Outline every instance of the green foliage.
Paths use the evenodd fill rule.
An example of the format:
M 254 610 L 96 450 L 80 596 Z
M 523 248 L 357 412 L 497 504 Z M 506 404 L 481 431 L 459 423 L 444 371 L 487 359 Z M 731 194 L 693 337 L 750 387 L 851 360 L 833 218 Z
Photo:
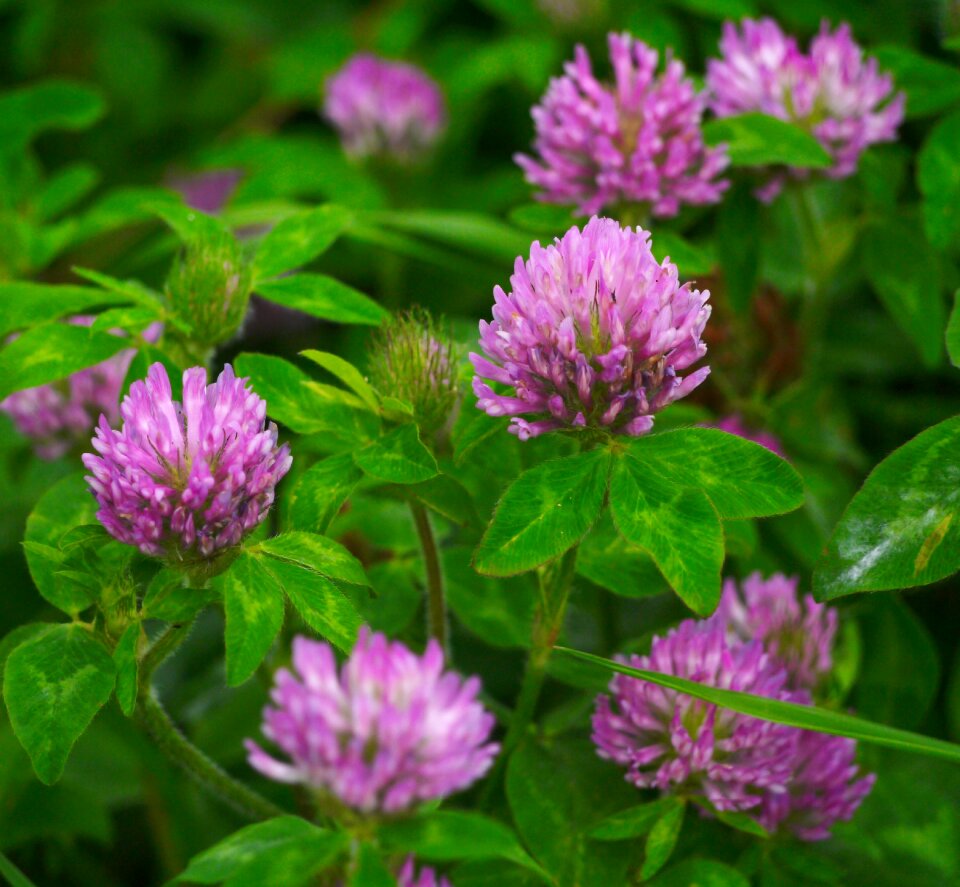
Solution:
M 354 459 L 357 466 L 366 474 L 378 480 L 401 484 L 417 484 L 433 478 L 438 472 L 436 460 L 420 439 L 416 425 L 405 424 L 389 432 L 354 453 Z
M 256 294 L 269 301 L 323 320 L 345 324 L 378 325 L 385 316 L 384 310 L 367 296 L 342 282 L 320 274 L 301 273 L 290 276 L 256 283 Z
M 380 832 L 385 848 L 412 852 L 420 859 L 441 861 L 477 859 L 504 859 L 539 873 L 540 869 L 525 851 L 511 830 L 500 822 L 477 813 L 439 811 L 389 823 Z
M 731 164 L 738 166 L 756 166 L 780 164 L 806 168 L 824 168 L 831 164 L 831 158 L 814 136 L 795 125 L 768 115 L 757 113 L 748 113 L 710 121 L 704 127 L 704 137 L 708 144 L 726 144 Z
M 352 216 L 348 209 L 332 204 L 328 204 L 287 217 L 272 229 L 264 238 L 258 247 L 254 264 L 254 276 L 259 281 L 274 277 L 286 271 L 306 265 L 324 253 L 350 225 Z
M 611 461 L 608 453 L 601 448 L 545 463 L 524 473 L 504 494 L 475 555 L 475 565 L 480 573 L 495 576 L 507 576 L 533 569 L 562 554 L 578 542 L 597 518 L 602 505 Z
M 116 676 L 116 667 L 108 652 L 84 627 L 77 625 L 52 625 L 27 640 L 9 654 L 4 671 L 3 695 L 14 731 L 29 755 L 37 776 L 46 785 L 52 784 L 60 778 L 73 745 L 113 692 Z
M 856 592 L 903 588 L 928 584 L 960 570 L 960 529 L 955 522 L 957 441 L 960 437 L 960 419 L 953 418 L 928 429 L 890 455 L 874 469 L 845 511 L 831 538 L 814 577 L 814 590 L 819 600 L 830 600 Z
M 33 326 L 0 350 L 0 399 L 14 392 L 62 379 L 78 371 L 102 362 L 130 344 L 124 338 L 76 325 L 52 322 Z
M 321 829 L 299 817 L 283 816 L 243 828 L 215 846 L 195 857 L 174 883 L 226 884 L 230 887 L 252 887 L 264 884 L 291 887 L 309 883 L 317 873 L 346 850 L 349 841 L 345 834 Z

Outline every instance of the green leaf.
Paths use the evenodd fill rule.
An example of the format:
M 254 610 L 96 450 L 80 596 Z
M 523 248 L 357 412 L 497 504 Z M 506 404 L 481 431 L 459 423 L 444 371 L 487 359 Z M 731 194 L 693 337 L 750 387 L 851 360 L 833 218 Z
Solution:
M 334 204 L 326 204 L 313 209 L 297 213 L 282 220 L 265 236 L 258 247 L 254 263 L 254 280 L 263 280 L 307 264 L 325 252 L 349 226 L 353 217 L 350 210 Z
M 139 622 L 134 622 L 128 626 L 120 638 L 113 652 L 113 659 L 116 671 L 116 683 L 115 690 L 118 702 L 123 713 L 128 717 L 132 715 L 136 705 L 138 690 L 138 665 L 137 652 L 138 644 L 141 634 L 141 627 Z
M 104 103 L 100 93 L 85 85 L 64 80 L 48 80 L 7 92 L 0 97 L 0 152 L 13 153 L 21 150 L 40 133 L 53 129 L 79 130 L 91 126 L 104 112 Z
M 297 816 L 284 816 L 258 823 L 241 829 L 216 845 L 193 858 L 187 868 L 175 881 L 202 884 L 218 884 L 228 880 L 230 887 L 294 887 L 312 882 L 316 874 L 346 851 L 349 841 L 347 834 L 322 829 Z
M 946 335 L 946 344 L 947 350 L 951 363 L 956 367 L 960 367 L 960 289 L 954 294 L 954 303 L 947 326 Z
M 641 878 L 646 881 L 659 871 L 666 863 L 672 854 L 677 842 L 683 822 L 686 806 L 682 800 L 675 800 L 653 825 L 648 835 L 645 847 L 645 856 L 641 871 Z
M 858 714 L 866 718 L 906 729 L 914 729 L 921 725 L 935 698 L 939 686 L 940 668 L 936 645 L 925 625 L 910 608 L 895 596 L 877 596 L 866 601 L 856 612 L 862 650 L 861 669 L 854 693 L 853 705 Z
M 535 568 L 562 554 L 580 541 L 598 517 L 603 503 L 611 461 L 610 454 L 601 448 L 546 462 L 525 472 L 506 490 L 476 552 L 474 565 L 480 573 L 497 576 L 509 576 Z
M 350 877 L 349 887 L 397 887 L 397 880 L 391 873 L 381 858 L 380 852 L 376 846 L 368 843 L 360 844 L 355 868 Z
M 476 526 L 481 524 L 469 492 L 459 481 L 446 474 L 440 474 L 421 483 L 398 488 L 410 494 L 427 507 L 448 520 L 460 526 Z
M 542 871 L 524 850 L 512 831 L 501 823 L 478 813 L 446 811 L 439 811 L 407 819 L 384 823 L 378 833 L 384 846 L 388 850 L 412 853 L 427 860 L 443 861 L 499 858 L 508 860 L 536 872 Z
M 577 557 L 576 570 L 578 574 L 613 593 L 629 598 L 642 598 L 662 593 L 667 590 L 660 572 L 647 552 L 626 540 L 616 529 L 609 511 L 604 511 L 596 523 L 581 542 Z
M 657 821 L 670 809 L 676 805 L 676 801 L 671 797 L 666 797 L 623 810 L 608 817 L 590 831 L 590 837 L 595 840 L 616 841 L 632 839 L 646 835 Z
M 847 507 L 827 545 L 826 551 L 814 574 L 814 593 L 818 600 L 831 600 L 856 592 L 906 588 L 929 584 L 960 570 L 960 490 L 956 482 L 960 466 L 960 417 L 955 417 L 929 428 L 887 457 L 873 470 Z
M 256 284 L 255 291 L 264 299 L 327 321 L 344 324 L 379 325 L 388 314 L 381 306 L 364 294 L 333 278 L 318 274 L 302 273 Z
M 937 114 L 960 101 L 960 70 L 955 66 L 929 58 L 903 46 L 882 46 L 873 51 L 882 70 L 892 73 L 896 88 L 907 92 L 906 113 L 907 119 Z
M 50 322 L 33 327 L 5 346 L 0 353 L 0 400 L 14 392 L 66 378 L 75 372 L 100 363 L 130 345 L 129 340 L 73 324 Z
M 272 646 L 283 624 L 284 612 L 283 588 L 262 560 L 249 552 L 243 552 L 217 580 L 223 589 L 226 623 L 225 637 L 226 659 L 226 681 L 228 686 L 236 686 L 246 681 L 257 669 Z
M 330 524 L 364 475 L 356 465 L 352 453 L 348 452 L 326 458 L 310 467 L 300 478 L 288 496 L 289 516 L 294 529 L 325 533 Z
M 841 712 L 757 696 L 744 692 L 714 688 L 692 681 L 653 671 L 638 669 L 591 654 L 560 646 L 554 648 L 561 655 L 572 657 L 606 670 L 637 678 L 752 717 L 809 730 L 847 737 L 868 743 L 960 762 L 960 745 L 894 728 L 876 724 Z
M 353 647 L 362 620 L 350 598 L 340 586 L 344 583 L 355 586 L 368 584 L 361 565 L 341 546 L 325 537 L 299 532 L 281 534 L 262 543 L 255 549 L 269 557 L 268 569 L 281 585 L 285 593 L 300 615 L 309 626 L 344 651 Z
M 549 240 L 556 236 L 561 236 L 574 225 L 574 215 L 570 207 L 538 203 L 520 205 L 509 212 L 509 221 L 518 228 L 526 230 L 540 236 L 545 240 Z
M 923 196 L 923 215 L 926 234 L 931 244 L 941 250 L 949 250 L 960 238 L 960 112 L 955 112 L 938 122 L 927 138 L 917 157 L 917 184 Z
M 753 518 L 789 512 L 803 505 L 803 484 L 795 469 L 787 462 L 763 446 L 733 434 L 710 428 L 682 428 L 641 438 L 628 447 L 625 458 L 633 463 L 633 472 L 652 474 L 667 483 L 701 490 L 707 495 L 722 518 Z
M 726 144 L 732 166 L 763 166 L 781 164 L 805 168 L 825 168 L 831 165 L 832 159 L 815 137 L 798 126 L 762 113 L 748 113 L 740 115 L 712 120 L 703 126 L 705 142 L 710 145 Z
M 96 185 L 99 179 L 99 173 L 91 164 L 77 163 L 60 170 L 47 181 L 33 200 L 34 214 L 40 220 L 47 221 L 68 210 L 87 195 Z
M 56 575 L 64 563 L 65 554 L 60 550 L 59 541 L 73 528 L 94 523 L 97 509 L 96 501 L 91 494 L 82 474 L 77 473 L 62 479 L 47 491 L 38 501 L 27 520 L 24 547 L 30 574 L 40 594 L 50 603 L 69 614 L 76 615 L 94 602 L 96 594 L 80 586 L 65 581 Z
M 325 369 L 345 384 L 374 412 L 378 412 L 380 408 L 379 398 L 373 388 L 359 370 L 352 364 L 335 354 L 309 349 L 301 352 L 302 356 Z
M 421 483 L 437 475 L 439 470 L 433 454 L 421 443 L 416 425 L 408 423 L 397 428 L 368 444 L 354 454 L 355 463 L 367 474 L 376 479 L 401 484 Z
M 720 574 L 724 555 L 723 529 L 714 507 L 703 491 L 684 488 L 647 471 L 646 467 L 628 456 L 616 460 L 610 484 L 610 509 L 616 528 L 630 542 L 649 552 L 661 573 L 681 599 L 698 615 L 710 615 L 719 603 L 721 588 Z
M 530 237 L 494 218 L 474 213 L 454 212 L 443 210 L 406 210 L 402 212 L 377 212 L 373 217 L 375 224 L 426 237 L 437 242 L 464 250 L 469 253 L 511 263 L 520 255 L 527 255 L 530 247 Z
M 447 602 L 459 621 L 468 630 L 494 647 L 528 648 L 531 638 L 535 605 L 535 590 L 528 579 L 521 577 L 513 579 L 495 579 L 478 575 L 470 566 L 471 550 L 466 547 L 454 547 L 443 552 L 443 565 L 446 582 Z
M 769 837 L 769 833 L 763 826 L 747 813 L 741 812 L 719 811 L 710 806 L 704 805 L 706 809 L 722 823 L 735 829 L 757 837 L 765 838 Z
M 724 863 L 708 859 L 690 858 L 679 863 L 662 872 L 650 882 L 650 887 L 750 887 L 750 881 L 736 869 Z M 788 887 L 777 882 L 763 881 L 764 887 Z
M 251 377 L 254 389 L 267 403 L 268 415 L 292 430 L 302 434 L 329 433 L 340 439 L 355 442 L 358 438 L 365 439 L 375 433 L 380 421 L 364 407 L 352 406 L 343 399 L 337 400 L 324 394 L 324 388 L 311 382 L 310 377 L 297 367 L 281 358 L 260 354 L 244 353 L 235 358 L 234 365 L 238 375 Z
M 368 586 L 367 579 L 361 564 L 347 549 L 333 540 L 317 534 L 304 532 L 287 532 L 263 541 L 252 550 L 263 553 L 273 559 L 295 565 L 331 579 L 362 586 Z
M 506 791 L 514 821 L 525 844 L 538 861 L 553 875 L 555 884 L 571 887 L 575 885 L 617 885 L 629 883 L 626 873 L 630 860 L 623 847 L 591 841 L 588 836 L 593 824 L 636 799 L 636 791 L 624 781 L 621 774 L 597 757 L 595 747 L 584 739 L 559 739 L 547 745 L 528 741 L 520 745 L 510 757 L 507 768 Z
M 892 218 L 870 225 L 862 233 L 862 262 L 864 273 L 889 314 L 916 347 L 926 366 L 934 367 L 942 360 L 945 314 L 936 259 L 919 226 L 899 218 Z
M 45 322 L 55 320 L 102 306 L 127 302 L 126 298 L 91 287 L 37 283 L 25 281 L 0 281 L 0 336 Z
M 221 598 L 220 586 L 214 585 L 201 589 L 185 586 L 183 573 L 169 568 L 163 568 L 151 580 L 141 606 L 141 617 L 162 620 L 173 623 L 182 623 L 188 621 L 209 604 Z
M 28 878 L 2 853 L 0 853 L 0 873 L 7 881 L 10 887 L 36 887 L 36 885 Z
M 116 674 L 114 662 L 101 644 L 81 625 L 56 625 L 18 646 L 9 656 L 4 672 L 4 697 L 14 732 L 29 755 L 37 776 L 44 784 L 51 785 L 60 778 L 72 747 L 113 692 Z

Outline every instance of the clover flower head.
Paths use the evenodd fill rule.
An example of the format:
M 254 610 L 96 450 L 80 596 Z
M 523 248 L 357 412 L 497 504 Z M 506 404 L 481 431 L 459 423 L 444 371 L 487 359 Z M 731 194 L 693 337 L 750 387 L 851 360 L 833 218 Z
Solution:
M 833 32 L 825 21 L 806 53 L 770 19 L 746 20 L 739 26 L 726 22 L 720 44 L 721 58 L 708 62 L 707 81 L 711 109 L 719 118 L 756 111 L 797 123 L 815 136 L 834 161 L 824 172 L 830 178 L 844 178 L 855 172 L 861 153 L 875 143 L 895 140 L 904 115 L 905 94 L 895 93 L 891 76 L 880 72 L 876 60 L 864 58 L 862 48 L 854 41 L 848 24 L 842 24 Z M 772 169 L 757 196 L 769 201 L 779 193 L 788 178 L 803 179 L 808 175 L 807 169 Z
M 445 103 L 439 87 L 428 75 L 414 65 L 388 61 L 367 53 L 360 53 L 350 58 L 344 66 L 327 81 L 323 114 L 338 131 L 345 151 L 358 159 L 381 154 L 403 162 L 415 160 L 429 149 L 441 135 L 446 125 Z
M 786 793 L 768 793 L 764 798 L 757 820 L 769 831 L 789 831 L 805 842 L 829 839 L 831 826 L 838 821 L 849 821 L 875 784 L 876 774 L 862 775 L 855 762 L 856 742 L 849 738 L 802 730 L 797 750 L 794 775 Z
M 551 246 L 532 243 L 529 259 L 517 258 L 509 294 L 496 286 L 492 323 L 480 322 L 480 344 L 483 354 L 470 354 L 476 374 L 473 384 L 479 407 L 492 416 L 513 416 L 510 430 L 524 440 L 555 429 L 594 428 L 617 434 L 642 435 L 652 428 L 656 412 L 693 391 L 710 373 L 707 366 L 683 376 L 679 375 L 707 352 L 701 336 L 710 312 L 709 293 L 679 282 L 678 268 L 667 259 L 658 263 L 651 251 L 649 234 L 641 229 L 622 228 L 615 220 L 593 217 L 582 230 L 574 226 Z M 498 393 L 490 382 L 513 389 L 508 393 Z
M 794 772 L 794 761 L 800 730 L 742 715 L 633 677 L 617 674 L 610 683 L 610 696 L 599 695 L 593 717 L 593 740 L 600 756 L 627 768 L 626 779 L 639 787 L 683 792 L 704 797 L 717 811 L 742 811 L 758 808 L 767 794 L 785 792 Z M 665 636 L 654 638 L 649 656 L 632 656 L 622 661 L 631 666 L 685 678 L 712 687 L 742 691 L 774 699 L 790 699 L 785 672 L 765 651 L 759 642 L 731 643 L 721 626 L 687 619 Z
M 92 474 L 86 479 L 99 505 L 97 517 L 111 535 L 121 541 L 136 546 L 146 554 L 163 557 L 173 565 L 203 562 L 236 545 L 262 522 L 274 501 L 275 486 L 288 471 L 292 460 L 287 446 L 278 447 L 276 425 L 265 426 L 266 404 L 227 364 L 215 383 L 207 384 L 205 369 L 196 366 L 183 372 L 183 403 L 173 401 L 170 381 L 162 363 L 151 366 L 146 380 L 135 381 L 120 408 L 122 428 L 114 431 L 108 418 L 102 415 L 92 443 L 98 454 L 84 454 L 83 463 Z
M 739 585 L 732 579 L 726 580 L 720 604 L 712 619 L 725 627 L 732 636 L 744 640 L 755 639 L 764 644 L 770 655 L 786 669 L 791 687 L 813 690 L 832 667 L 832 650 L 837 630 L 837 614 L 834 609 L 815 601 L 812 595 L 798 595 L 798 578 L 775 574 L 766 579 L 756 571 Z
M 564 75 L 552 80 L 540 104 L 531 109 L 536 131 L 533 156 L 518 154 L 515 159 L 530 183 L 541 189 L 538 198 L 548 203 L 574 204 L 583 216 L 630 204 L 641 205 L 655 217 L 675 216 L 683 204 L 703 205 L 717 202 L 729 182 L 716 178 L 729 163 L 724 149 L 705 147 L 700 124 L 706 101 L 686 75 L 682 63 L 668 55 L 662 73 L 658 73 L 658 52 L 629 35 L 610 33 L 608 43 L 614 79 L 610 84 L 595 77 L 587 50 L 578 44 L 573 61 L 566 64 Z
M 338 672 L 331 646 L 298 636 L 293 643 L 293 671 L 278 671 L 272 697 L 275 706 L 265 708 L 263 734 L 289 757 L 290 762 L 276 760 L 248 739 L 249 764 L 273 780 L 310 785 L 323 797 L 363 814 L 395 814 L 466 788 L 489 770 L 499 746 L 488 741 L 494 720 L 477 700 L 480 684 L 476 677 L 464 679 L 445 669 L 442 648 L 432 639 L 422 656 L 363 627 L 351 656 Z

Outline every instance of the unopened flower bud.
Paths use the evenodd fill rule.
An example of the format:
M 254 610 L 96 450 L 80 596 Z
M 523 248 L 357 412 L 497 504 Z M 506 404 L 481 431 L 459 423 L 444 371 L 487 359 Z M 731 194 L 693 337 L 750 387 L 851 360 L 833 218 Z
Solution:
M 252 283 L 250 269 L 243 257 L 239 243 L 229 232 L 223 231 L 208 239 L 187 244 L 184 253 L 175 263 L 167 280 L 166 291 L 173 313 L 191 328 L 191 339 L 201 345 L 210 347 L 228 340 L 238 331 L 246 314 Z
M 395 317 L 385 325 L 370 355 L 370 378 L 380 391 L 407 403 L 413 408 L 415 420 L 426 435 L 432 435 L 442 430 L 450 421 L 458 396 L 458 374 L 453 342 L 446 330 L 423 309 L 414 309 Z

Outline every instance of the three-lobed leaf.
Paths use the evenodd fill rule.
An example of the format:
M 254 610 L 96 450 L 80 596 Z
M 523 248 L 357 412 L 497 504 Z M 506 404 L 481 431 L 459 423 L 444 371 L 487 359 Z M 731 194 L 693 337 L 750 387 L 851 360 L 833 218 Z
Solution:
M 363 473 L 355 463 L 352 453 L 342 453 L 322 460 L 311 466 L 298 480 L 288 498 L 288 514 L 294 528 L 324 534 L 337 513 L 363 477 Z

